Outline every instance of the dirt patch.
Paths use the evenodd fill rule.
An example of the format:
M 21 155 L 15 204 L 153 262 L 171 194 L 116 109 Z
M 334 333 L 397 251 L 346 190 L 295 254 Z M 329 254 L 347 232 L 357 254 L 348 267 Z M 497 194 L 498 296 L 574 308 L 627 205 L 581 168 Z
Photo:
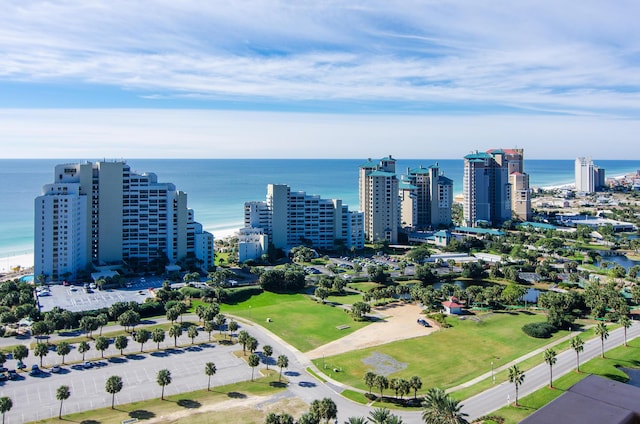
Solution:
M 362 360 L 363 363 L 370 366 L 375 374 L 380 375 L 388 376 L 389 375 L 403 370 L 407 367 L 407 363 L 400 362 L 388 355 L 377 352 L 373 352 L 372 354 Z
M 350 351 L 383 344 L 395 341 L 427 335 L 438 329 L 435 322 L 428 320 L 432 327 L 424 327 L 416 322 L 419 317 L 425 318 L 421 313 L 421 308 L 414 304 L 393 303 L 382 307 L 372 309 L 372 313 L 383 318 L 346 336 L 305 353 L 309 358 L 316 359 L 325 356 L 331 356 Z

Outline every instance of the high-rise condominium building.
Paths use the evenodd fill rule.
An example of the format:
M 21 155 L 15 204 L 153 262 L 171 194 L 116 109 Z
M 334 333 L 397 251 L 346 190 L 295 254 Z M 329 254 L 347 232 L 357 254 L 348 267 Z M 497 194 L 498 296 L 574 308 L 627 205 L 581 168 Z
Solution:
M 360 249 L 364 247 L 363 213 L 349 211 L 347 206 L 337 199 L 324 199 L 316 195 L 309 195 L 302 191 L 291 191 L 290 186 L 279 184 L 268 184 L 266 202 L 245 202 L 245 228 L 240 232 L 239 239 L 240 260 L 255 259 L 264 253 L 265 243 L 264 234 L 275 248 L 285 249 L 301 245 L 309 245 L 318 249 L 333 250 L 340 244 L 349 249 Z
M 385 240 L 391 243 L 397 243 L 398 237 L 398 229 L 400 225 L 400 209 L 399 182 L 395 172 L 396 160 L 390 156 L 374 162 L 370 159 L 359 168 L 359 190 L 360 210 L 364 212 L 365 239 L 369 241 Z
M 502 155 L 503 166 L 506 166 L 511 190 L 511 208 L 513 218 L 523 221 L 527 221 L 531 219 L 532 214 L 531 209 L 531 194 L 529 182 L 529 176 L 524 170 L 524 156 L 523 149 L 492 149 L 488 153 L 503 151 L 504 155 Z
M 605 186 L 605 169 L 599 167 L 594 164 L 591 158 L 583 157 L 578 157 L 575 162 L 575 188 L 577 192 L 590 193 L 600 190 Z
M 154 173 L 136 174 L 124 161 L 105 162 L 57 165 L 55 169 L 54 182 L 43 187 L 41 195 L 35 199 L 35 244 L 34 273 L 53 279 L 68 278 L 75 279 L 78 272 L 86 270 L 91 267 L 124 263 L 135 270 L 145 270 L 160 263 L 173 264 L 180 260 L 194 258 L 203 270 L 213 267 L 213 235 L 203 230 L 201 225 L 194 221 L 193 211 L 187 208 L 187 195 L 170 183 L 159 183 Z
M 407 170 L 407 174 L 399 183 L 400 196 L 401 218 L 402 227 L 409 227 L 416 229 L 436 228 L 440 226 L 449 226 L 451 222 L 451 215 L 453 196 L 453 181 L 440 173 L 439 165 L 437 163 L 427 168 L 420 167 Z
M 480 224 L 498 225 L 512 218 L 511 197 L 511 186 L 509 182 L 509 155 L 499 148 L 488 152 L 475 152 L 464 157 L 463 198 L 463 215 L 466 226 L 476 226 Z

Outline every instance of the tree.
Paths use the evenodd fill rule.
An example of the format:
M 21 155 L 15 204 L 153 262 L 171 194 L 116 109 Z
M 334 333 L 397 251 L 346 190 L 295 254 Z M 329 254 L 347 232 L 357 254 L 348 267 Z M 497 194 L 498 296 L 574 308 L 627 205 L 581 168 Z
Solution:
M 273 348 L 269 345 L 265 345 L 263 348 L 263 353 L 265 357 L 265 362 L 267 366 L 267 371 L 269 368 L 269 364 L 270 358 L 273 354 Z
M 162 388 L 161 400 L 164 400 L 164 396 L 165 386 L 171 384 L 172 380 L 171 374 L 169 370 L 167 369 L 162 369 L 158 371 L 156 380 L 157 382 Z
M 215 329 L 215 324 L 211 321 L 205 321 L 204 324 L 204 331 L 208 333 L 208 340 L 211 341 L 211 334 Z
M 316 417 L 317 420 L 323 419 L 327 423 L 337 417 L 337 407 L 334 401 L 330 398 L 324 398 L 321 400 L 316 400 L 312 401 L 309 411 L 310 414 Z
M 151 332 L 148 330 L 143 328 L 136 332 L 135 338 L 136 342 L 140 343 L 141 347 L 141 354 L 143 351 L 143 347 L 145 343 L 149 340 L 151 336 Z
M 115 348 L 119 350 L 120 351 L 120 355 L 123 355 L 123 351 L 128 345 L 128 339 L 126 336 L 122 335 L 118 335 L 115 339 L 114 344 Z
M 608 338 L 609 334 L 608 329 L 605 323 L 601 322 L 600 322 L 595 326 L 594 331 L 594 333 L 601 338 L 601 357 L 603 358 L 605 357 L 604 352 L 604 340 Z
M 371 394 L 372 387 L 376 384 L 375 383 L 376 374 L 370 371 L 366 371 L 363 377 L 363 380 L 365 384 L 369 389 L 369 394 Z
M 248 359 L 248 363 L 249 365 L 252 369 L 252 376 L 251 381 L 254 381 L 254 371 L 255 367 L 259 365 L 260 361 L 260 360 L 259 356 L 254 353 L 253 353 L 249 355 Z
M 279 378 L 279 382 L 281 381 L 282 371 L 283 368 L 287 368 L 288 366 L 288 357 L 285 355 L 279 355 L 277 359 L 276 365 L 281 368 L 280 369 Z
M 115 394 L 121 391 L 123 387 L 123 382 L 121 376 L 110 376 L 107 380 L 105 385 L 105 389 L 107 393 L 112 394 L 112 402 L 111 409 L 114 409 Z
M 177 347 L 177 338 L 181 336 L 182 334 L 182 325 L 177 323 L 175 324 L 174 324 L 170 327 L 168 332 L 169 336 L 174 338 L 174 347 Z
M 369 417 L 373 424 L 386 424 L 389 419 L 391 415 L 391 413 L 389 409 L 385 408 L 376 408 L 370 412 Z
M 238 334 L 237 338 L 238 342 L 242 344 L 243 348 L 243 355 L 246 354 L 246 346 L 248 341 L 251 336 L 249 334 L 246 330 L 241 330 Z
M 619 324 L 623 327 L 624 335 L 624 346 L 627 347 L 627 329 L 631 327 L 632 323 L 630 319 L 625 315 L 621 315 L 621 316 L 618 321 Z
M 5 416 L 6 412 L 10 411 L 12 407 L 13 406 L 12 401 L 9 397 L 0 397 L 0 413 L 2 413 L 3 420 L 3 424 L 4 424 L 5 420 Z
M 78 346 L 78 350 L 82 355 L 82 359 L 83 363 L 85 359 L 85 353 L 90 350 L 90 346 L 88 342 L 86 341 L 82 341 Z
M 180 315 L 180 313 L 178 309 L 174 308 L 170 308 L 170 309 L 166 311 L 166 318 L 171 321 L 172 324 L 177 320 Z
M 278 414 L 271 412 L 266 415 L 264 423 L 267 424 L 294 424 L 294 420 L 292 416 L 288 413 L 284 413 Z
M 125 331 L 129 331 L 130 327 L 133 328 L 140 322 L 140 315 L 138 312 L 131 310 L 127 310 L 118 317 L 118 323 L 124 327 Z
M 422 406 L 423 406 L 422 419 L 427 424 L 465 424 L 468 422 L 466 419 L 467 414 L 461 412 L 462 405 L 456 400 L 452 398 L 443 390 L 439 388 L 430 388 L 426 394 Z
M 575 350 L 576 354 L 577 372 L 580 372 L 579 367 L 579 359 L 580 351 L 581 353 L 584 349 L 584 342 L 581 337 L 577 335 L 571 339 L 571 348 Z
M 34 349 L 34 355 L 40 358 L 40 365 L 42 368 L 43 359 L 49 352 L 49 347 L 45 344 L 37 343 Z
M 368 420 L 364 417 L 349 417 L 345 423 L 346 424 L 367 424 L 368 422 Z
M 70 397 L 71 393 L 69 387 L 70 386 L 62 385 L 57 388 L 56 393 L 56 399 L 60 401 L 59 418 L 60 419 L 61 419 L 62 413 L 63 401 L 68 399 Z
M 31 332 L 34 337 L 39 344 L 42 336 L 47 336 L 51 333 L 49 324 L 44 321 L 35 321 L 31 326 Z
M 422 382 L 419 376 L 412 376 L 409 381 L 410 386 L 414 391 L 414 399 L 417 399 L 417 392 L 422 386 Z
M 99 328 L 97 317 L 88 316 L 84 316 L 80 319 L 79 323 L 79 327 L 86 333 L 87 337 L 92 338 L 92 332 Z
M 188 337 L 191 338 L 192 345 L 194 344 L 194 340 L 199 334 L 197 327 L 194 325 L 193 325 L 188 328 L 187 333 Z
M 208 384 L 207 391 L 211 390 L 210 389 L 210 385 L 211 377 L 215 374 L 217 370 L 215 364 L 212 362 L 207 362 L 205 365 L 205 373 L 208 377 Z
M 109 322 L 108 315 L 104 313 L 102 313 L 96 316 L 96 323 L 100 330 L 99 336 L 100 335 L 101 337 L 102 333 L 103 327 L 107 325 Z
M 226 318 L 223 314 L 218 314 L 214 316 L 216 317 L 214 319 L 215 324 L 219 331 L 219 334 L 222 334 L 222 332 L 226 323 L 227 319 Z
M 165 340 L 165 334 L 166 336 L 165 330 L 159 327 L 155 328 L 154 328 L 151 335 L 152 341 L 157 343 L 157 348 L 159 351 L 159 344 Z
M 238 329 L 238 325 L 236 321 L 232 320 L 231 320 L 228 325 L 228 329 L 230 337 L 231 338 L 234 332 L 235 333 Z
M 514 384 L 516 393 L 515 400 L 515 406 L 519 406 L 518 403 L 518 397 L 519 387 L 523 384 L 525 377 L 524 372 L 519 368 L 517 363 L 508 369 L 509 375 L 509 382 Z
M 544 361 L 549 365 L 550 375 L 550 382 L 549 387 L 553 389 L 553 377 L 552 370 L 553 366 L 557 361 L 557 355 L 556 351 L 550 348 L 549 348 L 544 351 Z
M 247 351 L 248 349 L 250 353 L 254 353 L 256 351 L 259 344 L 256 338 L 255 338 L 251 336 L 247 339 L 246 345 Z
M 100 336 L 95 340 L 95 348 L 99 351 L 101 352 L 101 357 L 104 358 L 104 350 L 108 349 L 109 344 L 109 340 L 106 337 Z
M 29 351 L 27 347 L 23 345 L 18 345 L 16 346 L 15 346 L 12 352 L 12 357 L 18 361 L 21 361 L 26 358 L 28 357 Z
M 386 376 L 380 375 L 376 375 L 374 382 L 374 386 L 380 390 L 380 398 L 383 399 L 383 391 L 389 387 L 389 382 Z
M 56 353 L 60 356 L 62 357 L 62 364 L 66 363 L 65 362 L 65 356 L 69 354 L 71 350 L 71 347 L 69 343 L 65 341 L 60 341 L 56 347 Z
M 365 314 L 369 313 L 371 309 L 371 308 L 369 304 L 361 301 L 357 301 L 352 304 L 351 311 L 351 315 L 357 320 L 362 320 Z

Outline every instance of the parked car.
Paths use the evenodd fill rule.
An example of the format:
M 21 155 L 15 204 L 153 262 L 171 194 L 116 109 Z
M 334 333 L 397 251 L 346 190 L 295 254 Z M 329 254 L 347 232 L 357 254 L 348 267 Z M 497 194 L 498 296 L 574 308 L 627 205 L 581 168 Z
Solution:
M 24 369 L 26 368 L 26 364 L 25 364 L 21 361 L 17 361 L 16 366 L 19 369 Z
M 3 373 L 8 371 L 9 370 L 5 367 L 0 367 L 0 373 Z
M 57 364 L 54 364 L 52 368 L 51 367 L 51 372 L 54 373 L 59 373 L 61 371 L 61 367 Z
M 16 380 L 18 377 L 18 375 L 16 371 L 14 370 L 9 370 L 7 373 L 9 380 Z
M 93 363 L 89 361 L 85 361 L 83 365 L 83 366 L 85 369 L 89 369 L 93 367 L 94 365 Z
M 8 377 L 5 373 L 0 373 L 0 381 L 5 381 L 9 378 Z
M 33 364 L 29 373 L 29 375 L 33 376 L 38 375 L 39 375 L 41 371 L 38 365 L 37 364 Z

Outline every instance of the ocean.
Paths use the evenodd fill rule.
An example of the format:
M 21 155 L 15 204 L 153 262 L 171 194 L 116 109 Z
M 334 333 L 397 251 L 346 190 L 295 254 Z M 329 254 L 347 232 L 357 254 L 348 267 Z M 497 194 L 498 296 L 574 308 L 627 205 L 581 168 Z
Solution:
M 137 172 L 154 172 L 158 177 L 159 182 L 173 182 L 178 189 L 188 193 L 188 206 L 195 211 L 195 219 L 215 235 L 227 234 L 231 230 L 241 227 L 243 222 L 243 206 L 245 201 L 264 200 L 268 183 L 287 184 L 294 190 L 319 195 L 324 198 L 339 198 L 353 210 L 358 210 L 358 167 L 367 161 L 367 157 L 360 159 L 132 159 L 126 162 Z M 85 160 L 43 159 L 26 160 L 18 159 L 0 159 L 0 254 L 0 258 L 33 253 L 34 198 L 40 194 L 42 186 L 53 182 L 54 165 L 64 163 L 73 163 Z M 525 171 L 529 173 L 532 188 L 569 184 L 574 182 L 574 160 L 525 160 Z M 462 193 L 463 159 L 397 159 L 397 175 L 405 174 L 408 167 L 428 166 L 437 162 L 442 172 L 454 181 L 454 193 Z M 640 169 L 640 160 L 594 160 L 595 164 L 605 169 L 607 177 L 620 176 Z

